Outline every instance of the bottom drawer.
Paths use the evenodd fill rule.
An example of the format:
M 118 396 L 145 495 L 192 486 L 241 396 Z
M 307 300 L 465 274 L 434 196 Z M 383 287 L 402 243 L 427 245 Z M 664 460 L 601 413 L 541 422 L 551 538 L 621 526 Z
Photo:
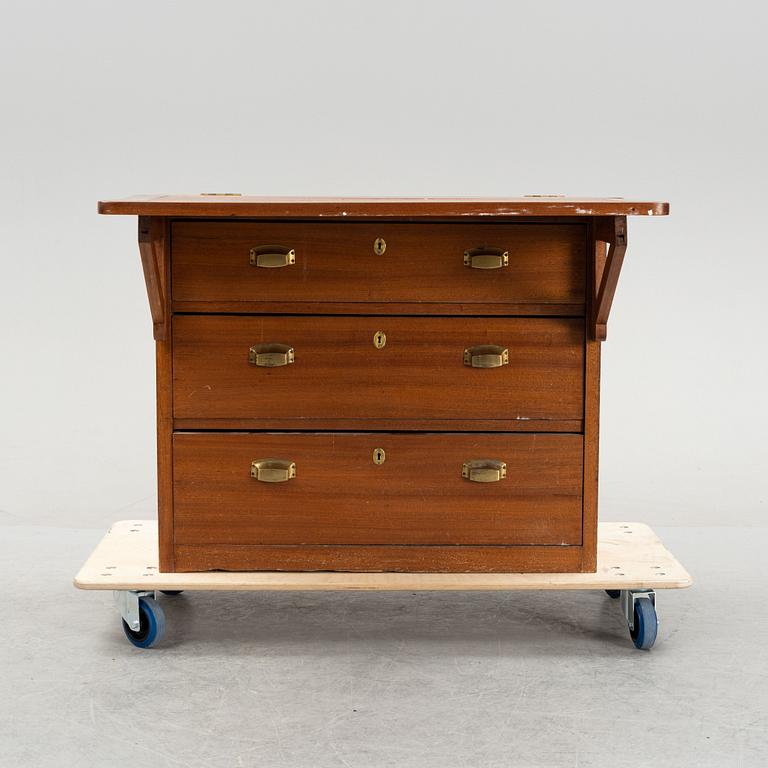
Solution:
M 200 545 L 211 546 L 217 551 L 249 545 L 397 545 L 401 548 L 416 545 L 580 545 L 582 533 L 582 435 L 524 434 L 176 433 L 173 441 L 174 541 L 178 554 Z M 224 557 L 219 568 L 244 569 L 226 564 Z

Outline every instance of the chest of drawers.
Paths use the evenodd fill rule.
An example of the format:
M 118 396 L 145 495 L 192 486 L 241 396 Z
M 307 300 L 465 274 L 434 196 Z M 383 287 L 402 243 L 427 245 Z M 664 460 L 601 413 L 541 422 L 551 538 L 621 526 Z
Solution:
M 162 571 L 269 570 L 588 572 L 596 568 L 599 380 L 600 347 L 625 250 L 627 215 L 666 215 L 666 202 L 524 198 L 509 200 L 287 199 L 205 195 L 144 197 L 100 202 L 100 213 L 138 215 L 140 248 L 156 339 L 160 567 Z

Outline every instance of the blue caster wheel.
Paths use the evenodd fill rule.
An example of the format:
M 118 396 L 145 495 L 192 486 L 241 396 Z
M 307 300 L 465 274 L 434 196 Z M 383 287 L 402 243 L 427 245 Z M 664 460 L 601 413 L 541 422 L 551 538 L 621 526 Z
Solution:
M 608 596 L 612 599 L 618 599 L 620 596 L 620 590 L 618 590 L 606 589 L 605 591 Z
M 124 619 L 122 622 L 125 635 L 132 644 L 139 648 L 150 648 L 163 637 L 166 627 L 165 614 L 159 603 L 151 597 L 141 596 L 139 600 L 139 608 L 140 626 L 139 630 L 132 630 Z
M 633 625 L 635 627 L 629 632 L 634 644 L 637 649 L 646 650 L 651 648 L 656 641 L 658 629 L 658 619 L 655 607 L 650 599 L 644 598 L 635 600 Z
M 166 596 L 169 596 L 174 597 L 179 595 L 182 594 L 183 590 L 161 590 L 161 593 Z

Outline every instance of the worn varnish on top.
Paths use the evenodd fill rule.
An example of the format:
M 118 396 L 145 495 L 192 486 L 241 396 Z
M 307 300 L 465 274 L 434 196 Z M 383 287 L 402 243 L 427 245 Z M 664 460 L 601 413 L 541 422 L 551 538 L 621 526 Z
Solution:
M 121 199 L 109 199 L 98 202 L 98 211 L 102 214 L 187 217 L 302 218 L 329 217 L 412 219 L 430 217 L 478 217 L 577 216 L 582 217 L 605 216 L 656 216 L 669 214 L 668 202 L 601 198 L 550 196 L 545 195 L 510 198 L 346 198 L 324 197 L 267 197 L 232 194 L 201 194 L 197 195 L 144 195 Z

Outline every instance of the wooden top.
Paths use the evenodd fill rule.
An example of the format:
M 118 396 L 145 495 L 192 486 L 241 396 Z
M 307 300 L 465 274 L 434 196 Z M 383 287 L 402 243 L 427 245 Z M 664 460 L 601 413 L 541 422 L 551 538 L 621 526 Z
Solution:
M 98 203 L 98 212 L 102 214 L 187 217 L 310 218 L 320 217 L 337 218 L 448 218 L 481 217 L 587 216 L 668 215 L 668 202 L 627 200 L 620 198 L 578 198 L 555 196 L 528 196 L 517 198 L 394 198 L 264 197 L 222 194 L 202 194 L 198 195 L 144 195 L 118 200 L 103 200 Z
M 74 583 L 79 589 L 260 590 L 455 590 L 608 589 L 665 589 L 689 587 L 693 580 L 648 526 L 640 523 L 600 522 L 598 529 L 597 571 L 593 573 L 435 573 L 258 572 L 231 572 L 159 573 L 157 523 L 151 520 L 128 520 L 115 523 L 96 548 L 75 578 Z

